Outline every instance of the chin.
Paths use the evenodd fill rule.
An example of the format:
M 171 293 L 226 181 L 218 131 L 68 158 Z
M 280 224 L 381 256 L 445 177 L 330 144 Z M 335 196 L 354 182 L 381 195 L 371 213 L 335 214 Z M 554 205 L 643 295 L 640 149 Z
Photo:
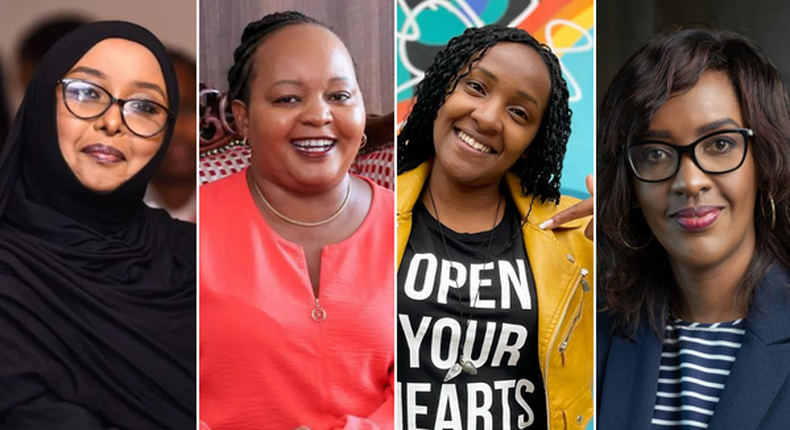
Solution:
M 111 180 L 102 178 L 94 177 L 90 178 L 86 181 L 84 178 L 78 177 L 82 185 L 92 191 L 102 193 L 112 192 L 113 191 L 122 185 L 123 181 L 115 180 L 116 179 Z
M 476 165 L 464 162 L 451 161 L 446 163 L 442 163 L 442 166 L 447 176 L 458 183 L 469 186 L 485 186 L 497 181 L 497 176 L 488 171 L 480 170 L 481 165 Z
M 675 245 L 671 247 L 664 246 L 671 258 L 675 262 L 684 266 L 701 268 L 713 266 L 718 263 L 723 259 L 722 252 L 723 248 L 720 244 L 710 243 L 702 238 L 687 240 L 683 246 Z M 679 241 L 676 237 L 674 240 Z
M 296 182 L 305 187 L 310 188 L 316 188 L 329 187 L 334 185 L 338 182 L 341 181 L 346 171 L 337 171 L 339 172 L 314 175 L 296 177 Z

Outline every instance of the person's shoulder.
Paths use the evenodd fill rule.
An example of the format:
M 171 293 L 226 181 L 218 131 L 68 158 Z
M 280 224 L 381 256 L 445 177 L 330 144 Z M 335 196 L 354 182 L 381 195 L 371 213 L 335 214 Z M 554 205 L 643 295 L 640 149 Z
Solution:
M 196 224 L 180 220 L 173 218 L 168 212 L 163 209 L 153 208 L 147 208 L 150 217 L 154 219 L 156 224 L 158 224 L 165 233 L 171 246 L 185 247 L 195 248 L 197 235 L 196 231 L 197 229 Z
M 542 211 L 550 216 L 552 216 L 567 209 L 581 201 L 581 199 L 568 195 L 561 195 L 559 201 L 559 202 L 548 201 L 544 202 L 537 197 L 532 205 L 541 206 Z M 520 196 L 519 199 L 531 199 L 531 196 Z
M 410 170 L 399 174 L 396 179 L 397 193 L 397 205 L 399 214 L 403 214 L 411 212 L 422 191 L 424 185 L 431 171 L 433 161 L 429 160 Z
M 524 213 L 530 212 L 531 205 L 531 213 L 529 219 L 531 224 L 539 225 L 546 220 L 580 202 L 578 198 L 566 195 L 561 196 L 559 202 L 549 201 L 543 201 L 538 197 L 518 195 L 514 197 L 517 207 Z M 591 217 L 585 217 L 566 222 L 557 227 L 553 228 L 554 234 L 568 234 L 574 236 L 578 235 L 580 240 L 583 239 L 582 243 L 590 242 L 584 235 L 584 231 L 588 222 L 590 222 Z
M 201 227 L 204 223 L 210 224 L 216 221 L 224 221 L 229 217 L 240 211 L 244 205 L 245 199 L 249 197 L 246 179 L 246 169 L 200 187 L 200 219 Z
M 377 184 L 371 180 L 367 179 L 373 191 L 373 197 L 374 201 L 373 204 L 377 204 L 388 205 L 394 208 L 394 203 L 395 195 L 393 191 L 389 189 Z
M 220 179 L 201 186 L 200 187 L 200 197 L 202 203 L 205 199 L 212 200 L 218 200 L 232 198 L 239 192 L 246 189 L 246 169 L 241 171 Z
M 356 176 L 370 185 L 372 192 L 372 197 L 370 209 L 370 212 L 374 213 L 383 218 L 394 219 L 395 196 L 393 191 L 379 185 L 370 179 L 362 176 Z
M 197 224 L 172 218 L 171 218 L 170 222 L 170 226 L 169 230 L 172 232 L 172 236 L 181 238 L 182 237 L 188 239 L 196 239 L 196 225 Z
M 597 336 L 609 339 L 615 326 L 616 318 L 615 314 L 607 307 L 605 300 L 599 296 L 597 301 L 596 318 L 596 326 Z

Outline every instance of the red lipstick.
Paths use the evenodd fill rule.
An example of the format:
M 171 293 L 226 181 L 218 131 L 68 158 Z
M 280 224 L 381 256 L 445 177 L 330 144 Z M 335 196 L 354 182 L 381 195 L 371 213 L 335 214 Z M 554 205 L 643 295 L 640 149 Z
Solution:
M 708 206 L 699 206 L 695 207 L 684 208 L 673 213 L 670 216 L 682 229 L 693 232 L 702 231 L 713 225 L 720 215 L 722 211 L 722 207 Z

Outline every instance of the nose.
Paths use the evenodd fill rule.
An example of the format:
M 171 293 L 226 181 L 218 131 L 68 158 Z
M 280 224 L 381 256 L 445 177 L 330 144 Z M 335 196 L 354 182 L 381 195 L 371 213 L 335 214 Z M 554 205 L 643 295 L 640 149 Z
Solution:
M 472 112 L 471 116 L 477 123 L 481 132 L 488 134 L 495 134 L 502 131 L 502 125 L 499 113 L 501 110 L 498 104 L 495 100 L 488 99 L 479 103 Z
M 302 123 L 319 127 L 326 125 L 332 122 L 332 116 L 330 107 L 326 101 L 323 98 L 317 97 L 311 99 L 305 106 L 304 110 L 302 111 L 301 118 Z
M 671 184 L 671 190 L 674 195 L 684 195 L 688 197 L 695 197 L 701 192 L 709 190 L 712 186 L 712 182 L 708 174 L 704 172 L 696 165 L 688 154 L 684 154 L 681 160 L 680 164 Z
M 110 135 L 114 135 L 121 132 L 124 125 L 122 117 L 121 108 L 118 103 L 114 103 L 106 112 L 94 121 L 94 129 L 97 131 L 102 131 Z

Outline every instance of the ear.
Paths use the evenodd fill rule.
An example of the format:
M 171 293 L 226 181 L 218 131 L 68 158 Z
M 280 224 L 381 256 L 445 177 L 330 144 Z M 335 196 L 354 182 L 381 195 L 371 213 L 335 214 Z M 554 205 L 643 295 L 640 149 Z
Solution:
M 236 126 L 236 131 L 243 137 L 248 137 L 249 126 L 249 122 L 248 109 L 246 105 L 243 101 L 237 99 L 232 101 L 231 105 L 231 109 L 235 120 Z

